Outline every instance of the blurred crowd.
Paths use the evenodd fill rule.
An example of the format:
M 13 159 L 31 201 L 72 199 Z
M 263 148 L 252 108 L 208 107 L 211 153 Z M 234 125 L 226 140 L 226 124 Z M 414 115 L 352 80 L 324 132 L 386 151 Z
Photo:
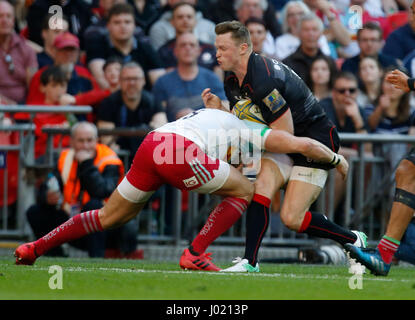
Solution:
M 215 54 L 215 24 L 228 20 L 238 20 L 246 25 L 251 34 L 254 52 L 281 61 L 291 67 L 308 85 L 341 133 L 387 133 L 410 134 L 414 123 L 414 103 L 410 94 L 394 88 L 383 78 L 392 70 L 398 68 L 415 77 L 415 30 L 414 5 L 406 0 L 114 0 L 0 0 L 0 105 L 36 105 L 51 106 L 88 105 L 94 107 L 91 114 L 73 117 L 54 113 L 38 113 L 32 120 L 36 125 L 35 158 L 41 164 L 46 153 L 47 135 L 41 130 L 45 126 L 69 127 L 77 122 L 89 122 L 99 129 L 134 128 L 147 132 L 204 106 L 200 93 L 208 87 L 222 99 L 226 100 L 222 82 L 223 72 L 218 65 Z M 128 155 L 127 168 L 141 140 L 135 137 L 97 136 L 95 143 L 118 153 L 123 149 Z M 367 152 L 386 157 L 392 169 L 405 154 L 407 146 L 402 144 L 367 146 Z M 1 124 L 22 123 L 30 121 L 28 113 L 2 114 L 0 120 Z M 73 147 L 78 134 L 74 132 L 70 137 L 55 136 L 54 146 Z M 342 145 L 340 152 L 348 157 L 356 154 L 356 145 Z M 336 186 L 336 205 L 341 202 L 344 186 L 339 180 Z M 114 186 L 123 172 L 111 177 Z M 14 138 L 0 133 L 1 141 Z M 59 199 L 55 197 L 51 205 L 55 207 Z M 102 194 L 99 199 L 104 199 L 110 194 Z

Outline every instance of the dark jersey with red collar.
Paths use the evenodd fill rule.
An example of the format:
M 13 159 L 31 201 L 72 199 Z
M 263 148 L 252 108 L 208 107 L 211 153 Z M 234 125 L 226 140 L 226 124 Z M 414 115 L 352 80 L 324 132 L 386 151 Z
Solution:
M 240 88 L 236 75 L 232 72 L 226 72 L 224 84 L 225 92 L 230 103 L 231 110 L 238 101 L 245 100 L 250 100 L 259 107 L 265 122 L 269 125 L 280 117 L 290 108 L 292 115 L 295 131 L 301 126 L 325 116 L 325 112 L 302 79 L 290 68 L 284 64 L 276 60 L 253 53 L 249 57 L 247 73 Z

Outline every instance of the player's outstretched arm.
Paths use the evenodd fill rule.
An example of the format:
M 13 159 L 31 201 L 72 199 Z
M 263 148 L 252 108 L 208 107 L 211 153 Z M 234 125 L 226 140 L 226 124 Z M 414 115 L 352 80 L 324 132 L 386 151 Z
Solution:
M 229 112 L 229 108 L 226 108 L 226 107 L 218 96 L 212 93 L 210 88 L 205 88 L 207 89 L 204 89 L 201 95 L 203 101 L 206 108 L 217 109 L 224 111 Z
M 414 79 L 410 79 L 406 74 L 401 71 L 397 69 L 395 69 L 386 76 L 386 80 L 395 86 L 395 88 L 403 90 L 408 93 L 410 90 L 415 90 L 414 85 Z
M 348 170 L 348 163 L 344 157 L 335 153 L 318 141 L 307 137 L 297 137 L 281 130 L 271 130 L 267 137 L 264 145 L 266 150 L 270 152 L 281 153 L 300 153 L 307 157 L 319 162 L 330 163 L 336 166 L 337 169 L 344 179 L 346 178 Z

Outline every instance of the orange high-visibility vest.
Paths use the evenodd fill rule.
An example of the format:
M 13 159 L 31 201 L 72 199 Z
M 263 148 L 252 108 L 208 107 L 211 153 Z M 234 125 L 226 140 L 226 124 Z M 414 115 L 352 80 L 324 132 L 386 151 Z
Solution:
M 63 198 L 64 205 L 71 205 L 79 203 L 84 205 L 90 200 L 90 196 L 85 189 L 80 196 L 81 191 L 80 180 L 77 175 L 78 163 L 74 158 L 75 153 L 73 149 L 66 149 L 62 151 L 58 161 L 58 167 L 63 183 Z M 101 144 L 97 144 L 96 149 L 96 156 L 93 163 L 97 167 L 99 172 L 102 173 L 107 165 L 118 165 L 120 176 L 118 183 L 120 183 L 124 174 L 124 168 L 123 163 L 112 149 L 105 145 Z

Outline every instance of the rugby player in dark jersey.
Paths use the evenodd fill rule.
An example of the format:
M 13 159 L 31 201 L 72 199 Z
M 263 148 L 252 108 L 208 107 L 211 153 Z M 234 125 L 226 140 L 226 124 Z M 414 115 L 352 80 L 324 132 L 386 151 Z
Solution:
M 232 112 L 242 119 L 248 119 L 266 124 L 273 129 L 285 130 L 297 136 L 314 138 L 337 153 L 339 146 L 339 139 L 336 128 L 328 118 L 316 99 L 301 78 L 287 66 L 278 61 L 267 58 L 252 52 L 252 45 L 248 31 L 244 25 L 237 21 L 227 21 L 217 25 L 215 29 L 217 36 L 215 43 L 218 63 L 225 72 L 224 87 Z M 247 213 L 247 229 L 245 255 L 236 265 L 224 270 L 231 272 L 259 272 L 257 261 L 258 251 L 269 222 L 269 208 L 271 200 L 277 191 L 287 183 L 286 189 L 280 215 L 283 222 L 287 227 L 298 232 L 304 232 L 311 236 L 332 239 L 343 245 L 350 243 L 359 246 L 366 246 L 366 235 L 360 232 L 347 230 L 327 219 L 323 214 L 309 211 L 311 204 L 316 200 L 325 184 L 329 170 L 335 166 L 316 162 L 297 154 L 283 155 L 264 153 L 261 162 L 261 168 L 255 183 L 255 194 Z M 202 96 L 206 107 L 226 109 L 219 98 L 207 88 L 203 91 Z M 243 101 L 252 101 L 247 104 Z
M 394 254 L 398 251 L 400 245 L 408 226 L 414 218 L 415 204 L 415 148 L 413 148 L 405 158 L 400 163 L 396 171 L 395 176 L 396 187 L 394 200 L 386 232 L 378 244 L 376 249 L 364 249 L 358 248 L 352 245 L 346 245 L 345 247 L 352 257 L 366 266 L 376 275 L 381 275 L 386 276 L 389 272 Z M 387 75 L 386 80 L 392 84 L 397 88 L 406 92 L 415 91 L 414 85 L 415 81 L 399 70 L 395 70 Z M 415 4 L 411 6 L 414 8 Z

